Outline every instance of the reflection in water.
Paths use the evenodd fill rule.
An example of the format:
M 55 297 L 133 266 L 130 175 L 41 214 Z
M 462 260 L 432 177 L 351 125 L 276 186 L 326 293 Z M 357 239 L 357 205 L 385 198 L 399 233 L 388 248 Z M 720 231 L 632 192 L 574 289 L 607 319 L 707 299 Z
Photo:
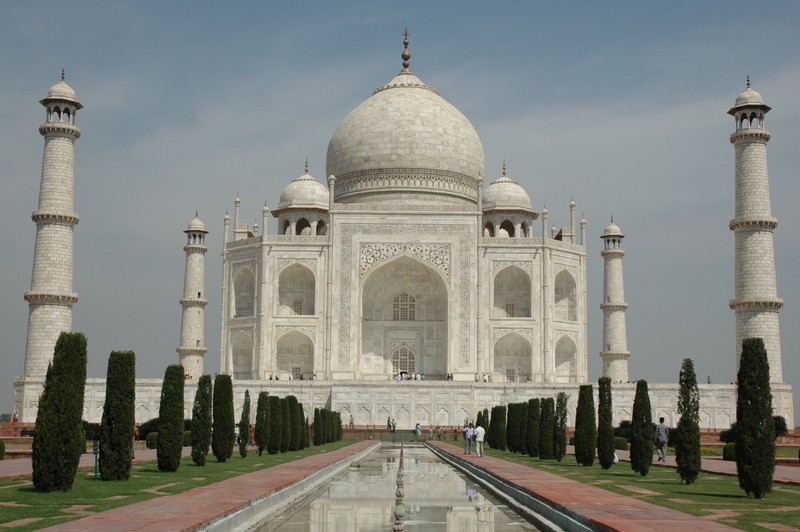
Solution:
M 524 520 L 488 494 L 476 483 L 441 461 L 427 449 L 419 447 L 406 447 L 404 472 L 405 510 L 405 531 L 492 532 L 536 530 L 534 526 Z M 394 447 L 389 444 L 376 451 L 322 488 L 313 500 L 307 501 L 289 515 L 276 516 L 261 524 L 262 530 L 326 532 L 387 531 L 392 530 L 397 470 L 399 463 L 399 446 Z

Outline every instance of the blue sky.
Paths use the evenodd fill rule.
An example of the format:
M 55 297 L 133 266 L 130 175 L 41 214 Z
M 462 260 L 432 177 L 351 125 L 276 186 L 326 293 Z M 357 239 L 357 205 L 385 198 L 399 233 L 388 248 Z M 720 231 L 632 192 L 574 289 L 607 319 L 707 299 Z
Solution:
M 76 117 L 83 134 L 76 146 L 76 210 L 82 219 L 75 232 L 75 288 L 81 298 L 74 310 L 74 328 L 89 336 L 89 376 L 103 376 L 109 351 L 134 349 L 140 377 L 161 376 L 166 365 L 177 361 L 184 260 L 182 231 L 198 209 L 210 232 L 207 268 L 206 371 L 218 370 L 221 220 L 238 191 L 245 221 L 260 220 L 261 205 L 276 206 L 281 189 L 301 173 L 307 156 L 311 174 L 324 181 L 326 144 L 342 117 L 400 70 L 403 27 L 410 28 L 411 70 L 469 117 L 484 141 L 487 183 L 499 176 L 504 159 L 510 176 L 527 189 L 537 210 L 546 202 L 553 224 L 568 224 L 568 203 L 573 197 L 588 221 L 589 346 L 590 380 L 600 377 L 602 267 L 600 234 L 612 215 L 626 234 L 624 263 L 631 378 L 675 383 L 682 358 L 693 357 L 699 378 L 725 383 L 735 379 L 734 316 L 727 303 L 733 296 L 733 236 L 726 226 L 733 215 L 733 120 L 726 113 L 749 76 L 772 109 L 765 124 L 774 136 L 768 147 L 773 214 L 780 221 L 775 236 L 779 296 L 787 302 L 781 314 L 784 381 L 800 387 L 800 277 L 799 211 L 800 131 L 800 3 L 706 2 L 659 3 L 407 2 L 287 2 L 283 3 L 151 2 L 45 2 L 5 3 L 0 6 L 0 272 L 0 412 L 11 410 L 11 378 L 22 373 L 27 315 L 23 292 L 29 289 L 35 227 L 29 215 L 36 208 L 43 142 L 37 130 L 45 115 L 38 102 L 64 69 L 84 108 Z

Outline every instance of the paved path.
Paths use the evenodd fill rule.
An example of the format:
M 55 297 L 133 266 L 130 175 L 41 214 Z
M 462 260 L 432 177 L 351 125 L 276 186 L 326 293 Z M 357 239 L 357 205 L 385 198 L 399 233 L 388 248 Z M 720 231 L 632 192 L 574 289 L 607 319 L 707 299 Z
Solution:
M 465 455 L 460 447 L 442 442 L 429 442 L 457 460 L 462 460 L 493 475 L 504 479 L 510 484 L 529 493 L 553 506 L 562 508 L 587 520 L 598 530 L 612 530 L 629 532 L 687 530 L 698 531 L 720 531 L 733 529 L 725 525 L 648 503 L 636 498 L 615 494 L 600 488 L 536 469 L 523 467 L 511 462 L 487 456 Z
M 291 485 L 317 471 L 356 454 L 376 442 L 366 440 L 335 451 L 326 452 L 259 471 L 238 476 L 206 486 L 200 487 L 177 494 L 164 496 L 99 513 L 47 529 L 57 531 L 89 532 L 96 531 L 130 531 L 134 530 L 181 531 L 195 530 L 217 516 L 230 514 L 249 505 L 254 501 Z
M 702 472 L 736 476 L 737 472 L 736 461 L 726 461 L 717 456 L 710 457 L 706 456 L 701 458 L 701 468 Z M 788 484 L 800 486 L 800 467 L 776 465 L 773 480 L 775 483 Z M 677 466 L 674 456 L 667 455 L 665 463 L 654 461 L 653 466 L 669 467 L 676 468 Z M 629 461 L 629 451 L 618 451 L 616 451 L 621 461 Z M 658 456 L 654 455 L 654 460 Z
M 184 492 L 180 494 L 170 495 L 96 514 L 58 526 L 56 530 L 74 531 L 111 530 L 192 530 L 218 515 L 227 514 L 249 504 L 253 500 L 293 484 L 311 473 L 357 453 L 375 442 L 363 441 L 339 450 L 325 453 Z M 521 467 L 513 463 L 491 457 L 463 456 L 461 448 L 444 442 L 430 442 L 457 459 L 467 461 L 532 493 L 541 499 L 582 516 L 604 530 L 636 531 L 684 529 L 702 531 L 731 530 L 721 524 L 650 504 L 635 498 L 619 495 L 547 472 Z M 30 477 L 30 459 L 0 461 L 0 478 Z M 703 471 L 723 474 L 736 474 L 735 463 L 705 457 L 703 461 Z M 800 468 L 777 466 L 775 481 L 800 485 Z M 155 460 L 155 450 L 136 450 L 136 461 Z M 82 456 L 81 467 L 94 468 L 94 455 L 88 454 Z M 668 457 L 665 467 L 675 467 L 674 457 Z M 628 459 L 628 452 L 618 451 L 621 459 Z M 184 454 L 190 453 L 190 448 L 184 448 Z

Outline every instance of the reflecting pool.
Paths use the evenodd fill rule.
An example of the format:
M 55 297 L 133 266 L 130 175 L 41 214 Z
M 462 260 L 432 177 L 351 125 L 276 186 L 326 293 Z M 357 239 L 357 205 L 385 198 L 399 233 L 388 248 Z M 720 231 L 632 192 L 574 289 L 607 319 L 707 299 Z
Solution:
M 404 453 L 404 469 L 403 473 L 405 513 L 404 524 L 406 531 L 496 532 L 537 530 L 534 526 L 513 512 L 470 479 L 444 462 L 424 447 L 406 446 Z M 391 531 L 394 521 L 396 484 L 400 453 L 400 445 L 384 444 L 381 448 L 359 462 L 354 463 L 348 470 L 314 492 L 314 494 L 291 510 L 260 523 L 258 530 L 289 532 L 309 531 L 320 532 Z

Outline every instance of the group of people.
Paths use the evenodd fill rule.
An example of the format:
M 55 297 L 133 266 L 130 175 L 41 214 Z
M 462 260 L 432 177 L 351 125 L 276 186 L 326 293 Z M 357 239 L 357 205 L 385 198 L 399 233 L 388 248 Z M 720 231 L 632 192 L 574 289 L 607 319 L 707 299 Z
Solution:
M 475 445 L 475 450 L 478 457 L 484 456 L 484 451 L 485 429 L 478 423 L 476 427 L 471 423 L 463 427 L 462 431 L 464 435 L 464 454 L 467 455 L 471 454 L 471 447 L 474 440 Z
M 424 380 L 424 374 L 418 373 L 410 373 L 402 371 L 395 376 L 395 380 L 402 381 L 409 380 L 413 380 L 420 381 Z

